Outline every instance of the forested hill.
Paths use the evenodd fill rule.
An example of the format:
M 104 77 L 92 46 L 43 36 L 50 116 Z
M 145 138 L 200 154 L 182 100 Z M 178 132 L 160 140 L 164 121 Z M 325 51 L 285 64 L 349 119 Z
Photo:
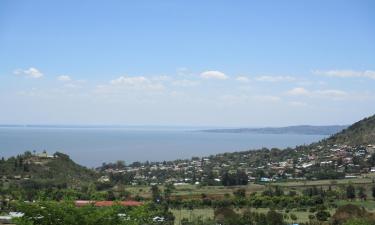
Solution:
M 93 171 L 77 164 L 66 155 L 58 152 L 52 155 L 45 153 L 34 154 L 30 152 L 24 152 L 26 153 L 6 159 L 2 158 L 0 161 L 0 178 L 4 178 L 14 180 L 19 180 L 22 185 L 27 183 L 34 186 L 59 186 L 63 187 L 79 185 L 86 182 L 91 182 L 96 179 L 98 175 Z
M 374 144 L 375 142 L 375 115 L 368 117 L 361 120 L 353 124 L 347 128 L 336 134 L 322 141 L 321 142 L 321 143 L 330 144 L 340 144 L 355 145 L 359 145 Z
M 254 128 L 244 128 L 222 129 L 215 129 L 203 130 L 204 132 L 223 133 L 246 133 L 267 134 L 293 134 L 316 135 L 331 135 L 336 133 L 348 127 L 349 126 L 343 125 L 318 126 L 304 125 L 300 125 L 298 126 L 276 127 Z

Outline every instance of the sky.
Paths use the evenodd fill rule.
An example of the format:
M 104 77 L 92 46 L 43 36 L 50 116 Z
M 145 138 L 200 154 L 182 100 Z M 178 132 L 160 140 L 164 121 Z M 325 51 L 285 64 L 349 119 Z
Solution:
M 0 124 L 154 125 L 215 126 L 253 127 L 264 126 L 349 124 L 375 113 L 375 1 L 356 0 L 272 1 L 176 1 L 141 1 L 80 1 L 2 0 L 0 4 Z

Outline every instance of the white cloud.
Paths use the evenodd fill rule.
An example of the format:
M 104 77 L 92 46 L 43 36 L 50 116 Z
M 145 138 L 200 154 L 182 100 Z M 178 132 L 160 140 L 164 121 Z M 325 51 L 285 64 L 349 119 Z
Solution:
M 314 92 L 316 94 L 320 96 L 333 98 L 337 99 L 339 98 L 343 98 L 347 96 L 349 94 L 345 92 L 340 90 L 318 90 Z
M 362 77 L 366 78 L 375 79 L 375 71 L 368 70 L 364 71 L 345 70 L 328 70 L 326 71 L 317 70 L 313 71 L 314 74 L 323 75 L 333 77 L 339 77 L 343 78 L 354 77 Z
M 183 80 L 176 80 L 172 82 L 172 85 L 177 86 L 185 87 L 189 87 L 196 86 L 200 84 L 200 82 L 186 79 L 181 79 Z
M 228 76 L 223 73 L 224 72 L 216 71 L 205 71 L 200 74 L 201 77 L 205 79 L 216 79 L 223 80 L 228 79 Z
M 146 78 L 142 76 L 136 77 L 134 77 L 122 76 L 118 78 L 110 81 L 110 84 L 115 85 L 128 85 L 133 86 L 140 85 L 148 83 L 150 83 L 150 81 Z
M 172 78 L 166 75 L 162 75 L 158 76 L 154 76 L 149 79 L 152 81 L 168 81 L 172 79 Z
M 37 69 L 33 67 L 29 67 L 31 68 L 25 70 L 21 69 L 16 69 L 13 73 L 16 75 L 24 75 L 24 76 L 37 79 L 43 77 L 43 73 Z
M 69 83 L 68 83 L 64 85 L 64 87 L 69 88 L 80 88 L 81 86 L 77 84 Z
M 290 103 L 289 101 L 289 105 L 297 107 L 303 107 L 308 106 L 308 104 L 304 102 L 295 101 L 291 101 Z
M 247 77 L 243 76 L 238 76 L 237 78 L 236 76 L 236 81 L 243 82 L 245 83 L 250 81 L 251 80 Z
M 281 99 L 281 98 L 277 96 L 263 95 L 257 95 L 252 97 L 256 100 L 263 101 L 268 101 L 273 102 L 280 101 Z
M 65 82 L 72 81 L 71 77 L 67 75 L 60 75 L 62 76 L 58 76 L 57 80 L 58 78 L 58 82 L 59 81 Z
M 164 86 L 161 82 L 150 79 L 143 76 L 122 76 L 112 80 L 108 83 L 110 84 L 98 85 L 95 91 L 98 93 L 102 93 L 111 94 L 122 93 L 130 91 L 141 91 L 145 93 L 145 92 L 150 91 L 160 91 L 164 90 Z
M 281 98 L 277 96 L 267 95 L 238 95 L 229 94 L 221 96 L 219 98 L 220 101 L 231 104 L 242 104 L 246 103 L 247 104 L 250 102 L 263 102 L 261 103 L 268 102 L 277 102 L 281 101 Z
M 332 99 L 336 100 L 341 99 L 348 97 L 348 93 L 344 91 L 340 90 L 333 89 L 319 90 L 315 90 L 311 91 L 301 87 L 297 87 L 292 89 L 287 92 L 288 95 L 297 96 L 315 97 L 319 97 Z
M 290 81 L 294 81 L 297 79 L 291 76 L 258 76 L 260 77 L 256 77 L 255 80 L 265 82 L 273 82 Z
M 310 94 L 310 92 L 306 89 L 302 87 L 298 87 L 294 88 L 288 91 L 287 94 L 297 96 L 306 96 Z

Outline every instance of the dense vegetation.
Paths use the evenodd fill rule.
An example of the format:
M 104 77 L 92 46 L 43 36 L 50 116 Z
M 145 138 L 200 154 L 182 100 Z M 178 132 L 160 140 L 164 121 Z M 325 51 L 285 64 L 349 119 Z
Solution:
M 117 205 L 109 207 L 104 207 L 100 208 L 92 206 L 77 207 L 71 202 L 60 202 L 42 201 L 44 202 L 32 203 L 17 203 L 13 208 L 24 213 L 23 217 L 15 219 L 16 225 L 96 225 L 102 224 L 111 225 L 128 225 L 161 224 L 154 218 L 163 217 L 163 225 L 172 225 L 174 219 L 172 214 L 162 207 L 154 204 L 148 204 L 143 206 L 133 207 L 124 207 Z

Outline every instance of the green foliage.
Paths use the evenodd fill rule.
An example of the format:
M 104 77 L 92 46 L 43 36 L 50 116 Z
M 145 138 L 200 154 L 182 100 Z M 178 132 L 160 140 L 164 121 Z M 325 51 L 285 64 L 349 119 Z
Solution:
M 248 183 L 248 178 L 247 174 L 243 171 L 239 170 L 238 169 L 236 173 L 230 173 L 229 171 L 225 171 L 222 176 L 222 184 L 225 186 L 244 185 L 247 185 Z
M 375 115 L 372 116 L 364 119 L 360 121 L 355 123 L 342 131 L 335 135 L 334 135 L 326 140 L 322 141 L 322 143 L 329 144 L 333 144 L 337 143 L 353 145 L 370 144 L 375 143 Z
M 349 184 L 346 188 L 346 197 L 349 199 L 354 199 L 356 197 L 355 188 L 352 184 Z
M 155 202 L 160 202 L 162 199 L 161 192 L 157 185 L 153 185 L 151 186 L 152 200 Z
M 117 205 L 110 207 L 104 207 L 98 208 L 93 206 L 77 207 L 71 202 L 38 202 L 36 203 L 17 203 L 14 207 L 17 211 L 24 212 L 24 216 L 15 220 L 16 225 L 96 225 L 100 224 L 113 225 L 133 225 L 154 224 L 153 218 L 157 216 L 162 217 L 166 220 L 162 223 L 157 223 L 167 225 L 173 224 L 174 217 L 166 209 L 153 205 L 147 205 L 135 207 L 124 207 Z
M 273 210 L 272 210 L 268 211 L 268 212 L 266 216 L 267 216 L 267 224 L 270 225 L 280 225 L 284 224 L 283 218 L 282 214 L 277 212 Z
M 351 219 L 344 223 L 343 225 L 373 225 L 375 222 L 374 220 L 359 218 L 354 218 L 356 219 Z
M 295 221 L 299 218 L 294 214 L 290 214 L 290 219 L 294 221 Z
M 319 221 L 327 221 L 330 216 L 330 213 L 326 211 L 320 210 L 322 211 L 318 211 L 315 216 Z
M 238 188 L 240 189 L 236 189 L 233 193 L 234 196 L 238 198 L 245 198 L 246 196 L 246 189 L 242 188 Z
M 332 217 L 332 221 L 333 225 L 339 225 L 343 224 L 347 221 L 349 221 L 352 219 L 360 218 L 365 219 L 371 219 L 372 217 L 373 216 L 362 207 L 357 206 L 355 205 L 349 204 L 347 205 L 341 206 L 337 209 L 335 213 Z

